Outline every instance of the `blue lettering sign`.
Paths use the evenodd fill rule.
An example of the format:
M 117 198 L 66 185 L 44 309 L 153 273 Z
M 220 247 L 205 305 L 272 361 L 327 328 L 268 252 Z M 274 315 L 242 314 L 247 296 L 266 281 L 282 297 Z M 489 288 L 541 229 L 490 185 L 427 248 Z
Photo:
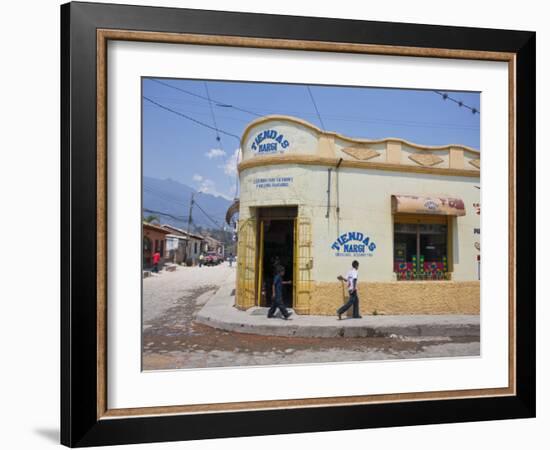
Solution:
M 363 232 L 351 231 L 350 232 L 344 233 L 337 237 L 331 246 L 332 250 L 336 251 L 335 256 L 372 256 L 376 248 L 376 244 L 367 236 Z
M 273 188 L 288 187 L 293 183 L 293 177 L 272 177 L 268 178 L 256 178 L 252 180 L 253 183 L 257 189 L 269 188 Z
M 290 145 L 289 141 L 285 139 L 283 134 L 281 134 L 274 129 L 269 129 L 261 132 L 257 134 L 253 141 L 251 145 L 251 149 L 255 152 L 259 154 L 270 154 L 278 152 L 283 152 Z M 263 142 L 267 140 L 272 142 Z

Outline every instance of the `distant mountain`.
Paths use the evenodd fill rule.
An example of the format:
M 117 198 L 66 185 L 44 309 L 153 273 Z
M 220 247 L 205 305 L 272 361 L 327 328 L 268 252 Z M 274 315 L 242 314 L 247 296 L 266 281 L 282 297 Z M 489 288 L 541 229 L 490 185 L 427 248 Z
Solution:
M 166 223 L 186 230 L 187 227 L 191 194 L 197 190 L 171 179 L 160 179 L 143 176 L 143 216 L 156 215 L 160 217 L 160 223 Z M 192 220 L 196 227 L 211 229 L 218 229 L 225 224 L 225 213 L 232 202 L 222 197 L 204 193 L 195 194 L 195 203 L 192 214 Z M 219 226 L 206 216 L 209 215 Z

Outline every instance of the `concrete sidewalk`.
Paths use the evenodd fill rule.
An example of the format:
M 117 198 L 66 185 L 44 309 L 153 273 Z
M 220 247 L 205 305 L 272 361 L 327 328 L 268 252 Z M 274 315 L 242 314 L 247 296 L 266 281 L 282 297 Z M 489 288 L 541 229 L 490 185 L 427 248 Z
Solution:
M 364 316 L 360 319 L 344 318 L 338 321 L 337 316 L 314 316 L 293 314 L 290 320 L 284 320 L 279 317 L 267 319 L 267 308 L 255 307 L 243 312 L 234 307 L 235 299 L 234 293 L 235 285 L 234 277 L 230 277 L 195 316 L 197 322 L 222 330 L 261 335 L 308 337 L 381 337 L 394 335 L 412 337 L 424 336 L 453 337 L 480 337 L 480 324 L 479 315 L 411 315 L 403 316 L 391 315 Z

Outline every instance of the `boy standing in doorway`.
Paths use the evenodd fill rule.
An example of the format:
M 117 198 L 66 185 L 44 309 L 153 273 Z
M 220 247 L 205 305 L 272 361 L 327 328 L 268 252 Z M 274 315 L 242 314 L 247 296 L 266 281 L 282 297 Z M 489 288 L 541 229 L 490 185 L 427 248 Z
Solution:
M 356 259 L 352 263 L 352 269 L 347 273 L 346 278 L 338 276 L 339 281 L 347 281 L 347 287 L 349 295 L 348 301 L 337 310 L 338 319 L 340 320 L 343 313 L 353 306 L 353 318 L 361 318 L 359 311 L 359 299 L 357 293 L 357 289 L 358 271 L 359 263 Z
M 283 266 L 278 266 L 276 270 L 276 274 L 273 280 L 272 295 L 272 304 L 268 312 L 267 317 L 272 319 L 278 307 L 279 308 L 285 320 L 289 318 L 292 313 L 287 310 L 284 304 L 282 296 L 282 284 L 291 284 L 291 281 L 283 281 L 283 277 L 285 273 L 285 270 Z

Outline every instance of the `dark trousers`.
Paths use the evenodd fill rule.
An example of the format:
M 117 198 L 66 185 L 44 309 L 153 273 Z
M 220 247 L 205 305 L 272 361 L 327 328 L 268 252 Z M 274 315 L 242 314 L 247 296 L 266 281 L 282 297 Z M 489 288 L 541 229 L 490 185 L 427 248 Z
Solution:
M 357 295 L 357 291 L 353 291 L 355 292 L 350 293 L 348 301 L 337 310 L 337 314 L 342 314 L 348 310 L 349 308 L 353 306 L 353 316 L 354 318 L 358 318 L 360 317 L 359 310 L 359 299 Z
M 268 312 L 268 317 L 273 317 L 277 309 L 278 307 L 284 317 L 288 317 L 290 315 L 289 314 L 286 308 L 282 299 L 283 298 L 276 298 L 272 300 L 272 304 Z
M 153 266 L 153 270 L 151 271 L 157 273 L 159 272 L 158 263 L 155 263 Z

